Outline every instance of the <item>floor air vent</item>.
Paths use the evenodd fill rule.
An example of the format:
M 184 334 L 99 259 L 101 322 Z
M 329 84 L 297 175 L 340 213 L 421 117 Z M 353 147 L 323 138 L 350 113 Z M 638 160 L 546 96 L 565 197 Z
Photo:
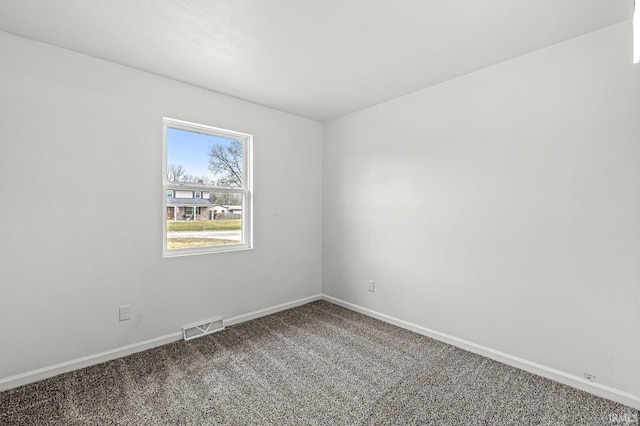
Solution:
M 224 330 L 223 317 L 217 317 L 200 323 L 188 325 L 183 328 L 183 332 L 184 340 L 189 340 L 223 330 Z

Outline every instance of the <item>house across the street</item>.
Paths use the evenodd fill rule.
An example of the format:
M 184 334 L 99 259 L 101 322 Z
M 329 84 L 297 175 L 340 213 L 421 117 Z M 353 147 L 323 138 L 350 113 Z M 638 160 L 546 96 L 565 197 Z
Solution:
M 236 219 L 241 217 L 242 209 L 242 205 L 221 205 L 214 202 L 211 198 L 211 193 L 207 191 L 175 190 L 167 190 L 167 209 L 166 214 L 168 220 L 203 220 L 226 219 Z

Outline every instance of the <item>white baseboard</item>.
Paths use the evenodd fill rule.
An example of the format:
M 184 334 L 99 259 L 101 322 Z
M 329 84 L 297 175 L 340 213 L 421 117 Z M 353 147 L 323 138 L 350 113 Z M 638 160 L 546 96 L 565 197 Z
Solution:
M 326 301 L 400 327 L 463 349 L 552 380 L 584 391 L 640 410 L 640 397 L 620 390 L 596 383 L 590 382 L 580 377 L 508 354 L 424 327 L 341 300 L 324 294 L 321 298 Z
M 183 339 L 182 331 L 117 348 L 34 370 L 5 378 L 0 379 L 0 392 L 55 376 L 67 372 L 76 370 L 108 361 L 174 342 Z M 233 325 L 302 305 L 321 299 L 321 294 L 267 308 L 230 318 L 224 321 L 224 325 Z
M 0 391 L 3 391 L 38 381 L 58 375 L 67 372 L 76 370 L 115 359 L 160 346 L 182 339 L 182 332 L 177 332 L 171 334 L 117 348 L 68 361 L 0 379 Z
M 289 309 L 322 299 L 322 294 L 316 295 L 300 299 L 264 309 L 233 317 L 224 320 L 225 327 L 240 323 Z

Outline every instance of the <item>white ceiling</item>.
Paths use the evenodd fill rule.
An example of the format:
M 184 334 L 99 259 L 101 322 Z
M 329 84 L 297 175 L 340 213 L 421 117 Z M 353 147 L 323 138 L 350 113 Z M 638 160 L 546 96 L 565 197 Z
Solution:
M 0 0 L 0 30 L 174 79 L 319 121 L 325 121 L 551 45 L 632 18 L 633 0 L 54 0 Z

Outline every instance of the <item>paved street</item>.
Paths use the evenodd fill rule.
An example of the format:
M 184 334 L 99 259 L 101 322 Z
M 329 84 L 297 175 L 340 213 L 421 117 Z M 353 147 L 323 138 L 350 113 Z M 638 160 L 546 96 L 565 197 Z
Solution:
M 175 231 L 167 232 L 167 237 L 172 238 L 215 238 L 232 240 L 241 241 L 241 230 L 232 230 L 230 231 Z

